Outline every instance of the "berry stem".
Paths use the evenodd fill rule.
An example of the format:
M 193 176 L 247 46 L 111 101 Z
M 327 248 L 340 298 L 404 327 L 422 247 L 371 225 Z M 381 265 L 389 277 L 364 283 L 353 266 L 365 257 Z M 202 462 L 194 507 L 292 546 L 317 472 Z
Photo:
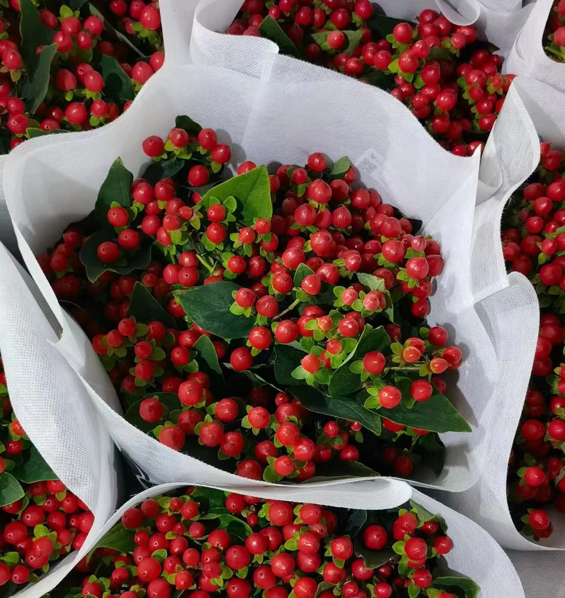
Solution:
M 201 263 L 205 266 L 210 273 L 211 274 L 213 274 L 214 268 L 214 266 L 209 265 L 207 261 L 200 255 L 197 254 L 196 256 Z
M 300 301 L 299 299 L 296 299 L 289 307 L 272 319 L 275 320 L 279 319 L 286 314 L 291 311 L 296 307 L 299 305 Z

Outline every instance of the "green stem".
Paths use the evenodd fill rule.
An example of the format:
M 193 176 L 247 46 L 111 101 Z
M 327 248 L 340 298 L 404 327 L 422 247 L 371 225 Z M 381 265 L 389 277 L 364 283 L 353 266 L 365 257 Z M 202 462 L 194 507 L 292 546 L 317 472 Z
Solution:
M 416 366 L 418 367 L 392 367 L 388 368 L 389 370 L 402 371 L 419 371 L 421 366 Z
M 282 316 L 291 311 L 300 303 L 300 299 L 296 299 L 289 307 L 279 314 L 274 318 L 273 317 L 273 321 L 278 319 L 282 317 Z
M 556 55 L 563 61 L 565 61 L 565 54 L 562 53 L 548 46 L 548 47 L 544 48 L 547 49 L 545 50 L 552 53 Z
M 214 268 L 214 266 L 210 266 L 204 258 L 197 254 L 196 254 L 198 259 L 207 269 L 210 273 L 211 274 L 213 274 Z

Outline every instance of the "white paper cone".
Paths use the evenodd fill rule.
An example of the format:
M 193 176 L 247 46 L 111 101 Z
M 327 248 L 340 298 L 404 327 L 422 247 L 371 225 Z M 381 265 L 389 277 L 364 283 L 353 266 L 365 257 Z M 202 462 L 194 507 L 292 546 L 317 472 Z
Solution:
M 521 0 L 478 0 L 480 7 L 480 15 L 475 24 L 478 29 L 480 39 L 486 40 L 498 47 L 497 53 L 506 58 L 512 50 L 515 40 L 520 33 L 534 6 L 522 4 Z M 511 73 L 514 71 L 506 69 L 504 73 Z
M 487 391 L 495 408 L 497 433 L 492 435 L 488 462 L 478 483 L 466 493 L 445 497 L 449 504 L 482 525 L 502 546 L 517 550 L 544 550 L 548 547 L 565 549 L 565 517 L 556 513 L 553 518 L 555 530 L 551 537 L 536 544 L 519 533 L 511 519 L 506 494 L 507 466 L 529 383 L 539 328 L 539 304 L 533 285 L 519 273 L 506 274 L 500 238 L 502 212 L 511 195 L 539 165 L 539 138 L 565 147 L 565 96 L 549 86 L 528 78 L 517 76 L 485 149 L 481 170 L 484 191 L 490 187 L 492 196 L 476 208 L 472 261 L 472 284 L 478 311 L 496 351 L 499 377 Z
M 6 374 L 10 399 L 15 413 L 28 436 L 62 482 L 76 495 L 87 504 L 95 516 L 95 522 L 81 551 L 72 553 L 34 584 L 17 594 L 18 598 L 38 597 L 50 591 L 72 568 L 93 544 L 94 539 L 116 508 L 117 482 L 114 467 L 115 448 L 82 383 L 67 362 L 54 347 L 58 337 L 54 329 L 58 324 L 33 281 L 0 243 L 0 349 Z
M 507 60 L 504 64 L 504 73 L 510 73 L 527 77 L 543 82 L 561 91 L 565 91 L 565 65 L 554 61 L 545 54 L 543 47 L 543 35 L 553 4 L 553 0 L 538 0 L 532 5 L 532 9 L 521 31 L 517 37 Z

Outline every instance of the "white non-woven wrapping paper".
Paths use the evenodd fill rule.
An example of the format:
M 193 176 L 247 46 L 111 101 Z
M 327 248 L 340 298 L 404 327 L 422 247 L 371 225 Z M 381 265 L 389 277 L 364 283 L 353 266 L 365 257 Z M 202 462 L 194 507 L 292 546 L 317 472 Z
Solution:
M 176 115 L 186 113 L 205 126 L 218 129 L 221 138 L 234 146 L 234 162 L 249 159 L 266 164 L 276 161 L 303 165 L 311 151 L 323 151 L 334 159 L 348 154 L 361 173 L 361 180 L 409 216 L 420 219 L 441 244 L 447 265 L 433 298 L 430 322 L 445 324 L 453 332 L 452 340 L 462 346 L 466 361 L 455 377 L 456 390 L 450 395 L 473 427 L 473 434 L 447 434 L 443 437 L 448 447 L 446 467 L 439 480 L 427 475 L 419 480 L 449 490 L 464 490 L 473 484 L 486 457 L 486 442 L 495 413 L 483 390 L 496 378 L 496 362 L 492 346 L 476 313 L 470 285 L 470 246 L 479 157 L 462 159 L 442 150 L 403 106 L 386 93 L 343 76 L 334 81 L 311 80 L 308 69 L 298 81 L 292 68 L 296 62 L 286 57 L 271 68 L 272 77 L 265 81 L 236 72 L 205 66 L 179 66 L 170 62 L 147 84 L 128 112 L 115 122 L 99 130 L 86 133 L 41 138 L 24 143 L 10 155 L 3 185 L 24 259 L 64 329 L 57 347 L 86 381 L 117 444 L 156 482 L 176 481 L 201 470 L 202 464 L 184 455 L 176 454 L 128 424 L 104 402 L 116 406 L 116 395 L 82 332 L 61 309 L 33 254 L 42 251 L 57 239 L 67 222 L 76 221 L 91 211 L 99 188 L 113 160 L 119 156 L 136 175 L 147 162 L 141 150 L 141 140 L 152 134 L 166 135 Z M 242 479 L 216 470 L 224 484 L 242 484 Z M 200 483 L 211 483 L 203 469 Z M 313 73 L 321 69 L 300 62 Z
M 554 534 L 537 545 L 519 533 L 511 519 L 506 496 L 507 466 L 528 387 L 539 329 L 539 305 L 534 288 L 525 277 L 517 273 L 506 274 L 500 238 L 502 212 L 511 195 L 535 170 L 539 162 L 539 140 L 550 141 L 562 150 L 565 145 L 565 96 L 550 86 L 532 79 L 517 77 L 485 149 L 480 178 L 491 183 L 492 195 L 476 208 L 472 258 L 472 285 L 477 303 L 477 310 L 495 348 L 498 366 L 498 376 L 492 396 L 498 405 L 496 419 L 497 433 L 492 435 L 488 462 L 478 483 L 466 493 L 444 497 L 450 505 L 475 520 L 486 529 L 505 547 L 517 550 L 543 550 L 547 548 L 565 548 L 565 517 L 554 514 Z
M 538 553 L 508 550 L 507 554 L 514 566 L 520 578 L 526 598 L 538 598 L 543 595 L 553 598 L 565 598 L 565 584 L 563 584 L 563 570 L 565 566 L 565 556 L 564 552 Z
M 81 381 L 62 355 L 56 349 L 58 323 L 35 284 L 4 247 L 0 243 L 0 349 L 7 378 L 9 394 L 13 408 L 26 433 L 62 482 L 90 507 L 95 516 L 95 522 L 82 549 L 72 553 L 41 578 L 39 582 L 18 593 L 18 598 L 36 598 L 50 591 L 92 547 L 94 539 L 116 508 L 117 490 L 117 477 L 114 469 L 115 447 Z
M 504 64 L 504 72 L 528 77 L 543 82 L 565 93 L 565 65 L 553 60 L 546 55 L 543 48 L 543 35 L 553 4 L 553 0 L 537 0 L 533 5 L 530 13 L 522 29 L 516 39 L 507 60 Z
M 262 498 L 315 503 L 326 506 L 370 510 L 381 510 L 399 507 L 408 501 L 413 500 L 432 513 L 442 514 L 448 526 L 448 534 L 454 542 L 454 548 L 446 557 L 448 568 L 472 579 L 481 587 L 480 598 L 525 598 L 520 579 L 506 554 L 487 532 L 470 520 L 435 500 L 402 482 L 382 478 L 377 480 L 342 484 L 333 487 L 331 495 L 309 484 L 294 488 L 286 487 L 257 488 L 253 486 L 239 489 L 242 494 L 257 496 Z M 122 506 L 108 522 L 100 534 L 99 539 L 113 527 L 120 519 L 124 511 L 139 504 L 145 499 L 170 492 L 180 487 L 195 484 L 190 477 L 184 484 L 165 484 L 153 487 L 139 494 Z M 231 490 L 231 488 L 209 485 L 221 490 Z
M 506 58 L 512 49 L 516 39 L 533 9 L 533 5 L 519 0 L 477 0 L 480 6 L 480 15 L 475 24 L 478 29 L 480 39 L 486 40 L 498 47 L 497 53 Z M 508 68 L 505 72 L 512 73 Z

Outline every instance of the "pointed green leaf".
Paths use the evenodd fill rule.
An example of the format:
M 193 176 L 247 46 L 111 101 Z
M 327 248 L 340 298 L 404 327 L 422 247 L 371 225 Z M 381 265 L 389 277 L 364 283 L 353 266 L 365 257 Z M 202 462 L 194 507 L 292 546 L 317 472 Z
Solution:
M 162 323 L 168 328 L 178 329 L 176 320 L 166 311 L 160 303 L 142 283 L 136 282 L 134 287 L 128 312 L 128 317 L 135 317 L 137 322 L 146 323 L 157 321 Z
M 132 201 L 131 196 L 133 180 L 133 174 L 128 171 L 124 166 L 120 158 L 117 158 L 112 165 L 105 180 L 100 189 L 95 206 L 95 212 L 98 222 L 103 226 L 108 226 L 107 214 L 114 201 L 126 209 L 131 207 Z
M 224 339 L 246 338 L 254 325 L 254 319 L 236 315 L 229 311 L 233 301 L 232 293 L 241 287 L 233 282 L 223 281 L 209 285 L 204 285 L 189 291 L 178 293 L 177 298 L 188 316 L 203 329 Z

